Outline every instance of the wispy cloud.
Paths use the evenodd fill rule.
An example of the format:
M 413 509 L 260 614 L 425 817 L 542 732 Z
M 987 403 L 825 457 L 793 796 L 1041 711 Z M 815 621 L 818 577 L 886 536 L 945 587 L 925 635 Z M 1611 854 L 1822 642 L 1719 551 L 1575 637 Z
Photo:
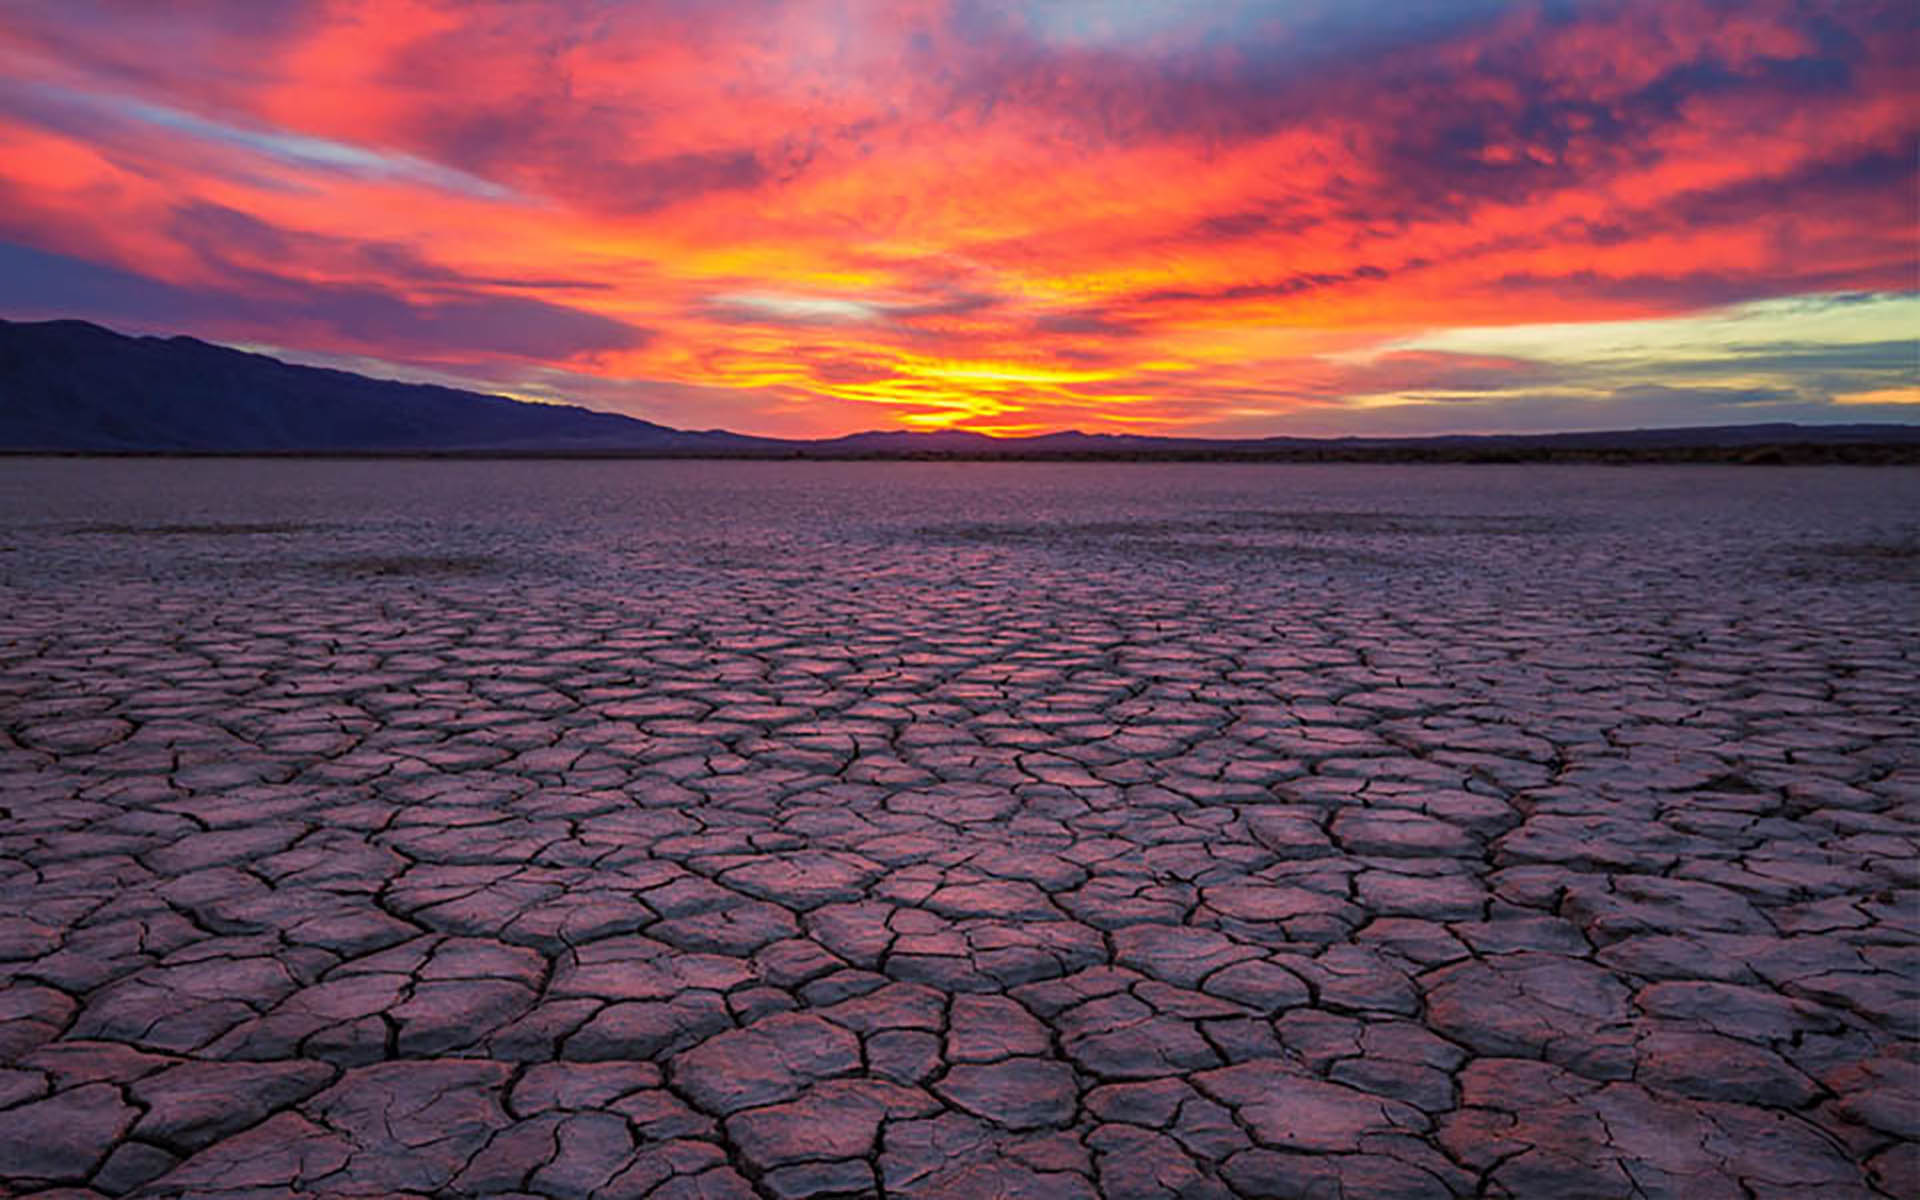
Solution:
M 1762 411 L 1854 420 L 1913 385 L 1912 165 L 1920 129 L 1920 17 L 1896 1 L 1688 0 L 1553 3 L 1228 0 L 1220 4 L 868 0 L 443 3 L 402 0 L 136 6 L 78 0 L 9 12 L 0 45 L 0 228 L 16 271 L 0 301 L 14 315 L 58 310 L 444 374 L 537 395 L 568 387 L 584 400 L 685 423 L 828 433 L 875 425 L 1327 432 L 1443 420 L 1489 429 Z
M 84 91 L 53 84 L 32 82 L 0 87 L 0 107 L 37 116 L 42 123 L 107 143 L 127 136 L 145 138 L 170 134 L 251 155 L 297 169 L 326 173 L 335 172 L 364 178 L 456 192 L 488 200 L 510 201 L 516 198 L 512 189 L 409 153 L 378 150 L 348 142 L 269 127 L 232 124 L 127 96 Z

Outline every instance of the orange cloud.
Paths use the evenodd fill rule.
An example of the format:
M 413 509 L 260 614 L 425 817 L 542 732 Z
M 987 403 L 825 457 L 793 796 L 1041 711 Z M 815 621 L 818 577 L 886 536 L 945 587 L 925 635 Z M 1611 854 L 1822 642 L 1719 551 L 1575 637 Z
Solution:
M 1447 328 L 1668 317 L 1765 297 L 1911 289 L 1916 24 L 1907 5 L 1661 2 L 1542 8 L 1458 0 L 1412 14 L 1379 0 L 1337 6 L 1011 3 L 581 4 L 370 0 L 259 6 L 231 0 L 143 8 L 76 2 L 11 14 L 0 44 L 0 235 L 19 265 L 0 302 L 13 315 L 75 315 L 392 365 L 695 424 L 792 433 L 955 425 L 993 431 L 1338 427 L 1343 404 L 1451 388 L 1496 413 L 1503 390 L 1540 388 L 1550 374 L 1530 361 L 1365 354 Z M 1909 386 L 1849 378 L 1852 396 Z

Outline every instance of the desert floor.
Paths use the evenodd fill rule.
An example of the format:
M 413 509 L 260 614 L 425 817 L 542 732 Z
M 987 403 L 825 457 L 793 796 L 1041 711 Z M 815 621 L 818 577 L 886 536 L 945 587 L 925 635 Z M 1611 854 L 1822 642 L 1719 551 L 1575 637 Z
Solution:
M 945 464 L 120 462 L 0 461 L 0 1186 L 18 1193 L 256 1196 L 401 1193 L 701 1197 L 1754 1197 L 1915 1195 L 1920 1131 L 1920 472 L 1866 469 L 1096 466 Z

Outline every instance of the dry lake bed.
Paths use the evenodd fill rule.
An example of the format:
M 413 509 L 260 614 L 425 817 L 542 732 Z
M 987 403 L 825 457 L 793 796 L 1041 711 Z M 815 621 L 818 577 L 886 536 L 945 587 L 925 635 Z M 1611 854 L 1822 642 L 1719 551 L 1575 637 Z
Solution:
M 1855 469 L 622 462 L 92 461 L 0 459 L 0 1194 L 202 1196 L 513 1194 L 549 1197 L 1685 1197 L 1915 1196 L 1920 1184 L 1920 471 Z

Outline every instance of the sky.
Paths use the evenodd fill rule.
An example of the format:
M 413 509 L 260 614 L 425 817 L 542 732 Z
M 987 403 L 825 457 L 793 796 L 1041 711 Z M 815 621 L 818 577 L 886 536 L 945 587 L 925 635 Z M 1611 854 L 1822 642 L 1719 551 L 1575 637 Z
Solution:
M 1066 429 L 1213 436 L 1498 432 L 1797 421 L 1920 421 L 1920 10 L 1909 0 L 1631 0 L 1504 3 L 1489 0 L 326 0 L 0 0 L 0 316 L 87 318 L 127 332 L 184 333 L 324 365 L 623 412 L 680 427 L 794 436 L 955 427 L 1009 435 Z

